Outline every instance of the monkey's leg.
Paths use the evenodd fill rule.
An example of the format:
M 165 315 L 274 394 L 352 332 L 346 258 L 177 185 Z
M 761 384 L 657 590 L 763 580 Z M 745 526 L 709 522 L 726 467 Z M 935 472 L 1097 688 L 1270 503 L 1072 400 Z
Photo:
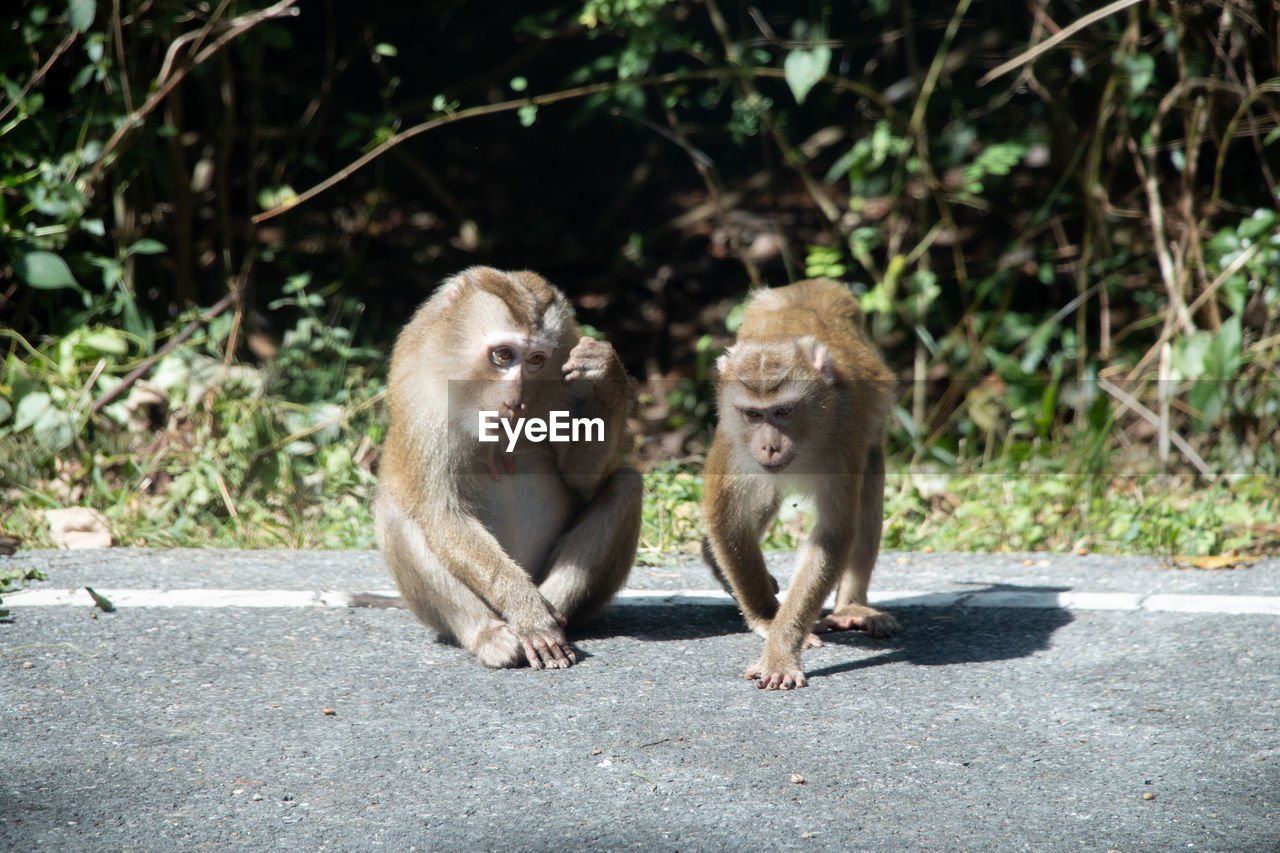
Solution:
M 863 630 L 873 637 L 889 636 L 899 628 L 898 622 L 890 613 L 868 606 L 868 587 L 879 551 L 883 519 L 883 502 L 885 471 L 882 449 L 874 446 L 868 453 L 867 466 L 861 486 L 856 538 L 837 590 L 834 610 L 831 614 L 818 620 L 814 627 L 815 632 L 839 630 Z
M 597 493 L 578 515 L 573 525 L 558 541 L 548 562 L 549 569 L 539 588 L 542 595 L 570 621 L 583 621 L 603 609 L 625 582 L 634 561 L 641 525 L 642 477 L 635 469 L 623 468 L 611 474 Z
M 409 518 L 390 491 L 379 488 L 375 498 L 375 524 L 378 543 L 404 601 L 415 616 L 449 640 L 455 640 L 488 667 L 515 667 L 525 659 L 518 637 L 502 619 L 478 596 L 449 572 L 432 552 L 420 527 Z

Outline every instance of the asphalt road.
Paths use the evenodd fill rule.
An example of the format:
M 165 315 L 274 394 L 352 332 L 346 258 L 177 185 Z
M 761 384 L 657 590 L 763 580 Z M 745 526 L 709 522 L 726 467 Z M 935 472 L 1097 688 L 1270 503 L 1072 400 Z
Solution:
M 872 589 L 888 596 L 904 630 L 886 641 L 840 634 L 804 656 L 810 687 L 788 693 L 759 692 L 741 676 L 761 646 L 696 562 L 686 559 L 636 567 L 627 593 L 599 622 L 571 637 L 583 660 L 569 671 L 486 671 L 458 649 L 438 643 L 403 610 L 382 605 L 390 585 L 377 553 L 119 551 L 21 552 L 0 565 L 45 567 L 50 581 L 4 597 L 12 620 L 0 625 L 0 850 L 237 849 L 268 850 L 813 850 L 1280 851 L 1280 560 L 1227 571 L 1163 570 L 1155 559 L 1028 555 L 882 555 Z M 116 613 L 97 612 L 82 589 L 87 584 L 114 600 Z

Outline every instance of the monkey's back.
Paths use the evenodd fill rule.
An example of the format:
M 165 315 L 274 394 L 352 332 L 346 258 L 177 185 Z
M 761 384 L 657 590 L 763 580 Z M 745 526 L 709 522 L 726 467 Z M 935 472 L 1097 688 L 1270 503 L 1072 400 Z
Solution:
M 766 339 L 810 334 L 827 344 L 851 333 L 863 338 L 863 316 L 859 303 L 847 286 L 829 279 L 810 279 L 786 286 L 759 290 L 749 299 L 737 339 Z

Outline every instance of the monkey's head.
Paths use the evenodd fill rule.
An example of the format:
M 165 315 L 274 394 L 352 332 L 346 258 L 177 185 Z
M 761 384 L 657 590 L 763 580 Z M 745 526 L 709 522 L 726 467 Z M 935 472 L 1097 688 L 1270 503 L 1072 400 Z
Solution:
M 822 460 L 803 458 L 814 455 L 810 436 L 829 434 L 832 426 L 823 422 L 834 415 L 835 379 L 826 347 L 811 336 L 797 338 L 740 341 L 717 360 L 720 434 L 749 452 L 752 459 L 768 473 L 780 473 L 800 458 L 804 468 L 820 468 Z
M 545 404 L 561 393 L 560 369 L 577 339 L 577 327 L 567 300 L 543 278 L 529 271 L 506 272 L 486 267 L 473 267 L 449 279 L 423 307 L 440 331 L 442 352 L 432 354 L 437 360 L 443 354 L 449 364 L 450 410 L 456 422 L 471 429 L 477 411 L 496 411 L 502 420 L 544 415 Z

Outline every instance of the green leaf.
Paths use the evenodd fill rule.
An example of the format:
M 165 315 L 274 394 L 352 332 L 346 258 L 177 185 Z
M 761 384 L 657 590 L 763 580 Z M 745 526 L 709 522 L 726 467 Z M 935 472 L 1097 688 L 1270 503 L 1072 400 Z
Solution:
M 128 343 L 123 333 L 115 329 L 103 328 L 88 333 L 79 340 L 77 350 L 81 347 L 93 354 L 124 356 L 128 351 Z
M 1175 340 L 1172 350 L 1171 359 L 1171 364 L 1182 378 L 1195 378 L 1204 374 L 1206 367 L 1206 354 L 1210 346 L 1211 340 L 1210 333 L 1203 331 L 1199 331 L 1192 334 Z
M 828 71 L 831 59 L 831 49 L 825 45 L 820 45 L 810 50 L 792 50 L 784 61 L 784 73 L 786 81 L 798 103 L 802 104 L 810 91 Z
M 520 123 L 524 127 L 529 127 L 535 122 L 538 107 L 534 104 L 525 104 L 519 108 L 517 112 Z
M 4 423 L 10 416 L 13 412 L 12 406 L 6 398 L 0 396 L 0 424 Z
M 14 267 L 17 275 L 31 286 L 38 289 L 54 290 L 69 288 L 78 289 L 79 285 L 65 261 L 55 253 L 44 251 L 32 251 L 19 258 Z
M 512 90 L 518 92 L 522 92 L 526 90 L 528 86 L 527 78 L 520 76 L 512 78 L 509 84 Z
M 110 600 L 105 596 L 97 592 L 91 587 L 85 587 L 85 589 L 90 595 L 97 607 L 108 613 L 114 612 L 116 608 Z
M 68 0 L 68 19 L 73 29 L 79 32 L 86 32 L 93 24 L 96 13 L 96 0 Z
M 150 255 L 163 253 L 167 251 L 167 247 L 162 243 L 154 239 L 148 238 L 143 238 L 132 244 L 126 251 L 128 255 L 138 254 Z
M 20 432 L 32 426 L 43 417 L 53 404 L 50 395 L 45 392 L 32 392 L 21 399 L 18 404 L 13 428 L 13 432 Z
M 387 57 L 394 57 L 398 56 L 398 49 L 393 45 L 384 42 L 376 45 L 375 44 L 374 51 L 377 55 Z
M 1216 333 L 1212 335 L 1205 359 L 1206 370 L 1212 378 L 1221 382 L 1228 382 L 1236 377 L 1242 363 L 1243 339 L 1241 319 L 1238 314 L 1224 321 Z
M 1251 216 L 1241 221 L 1236 232 L 1242 237 L 1254 241 L 1258 236 L 1273 232 L 1280 218 L 1280 214 L 1273 210 L 1263 209 L 1257 209 Z
M 1155 60 L 1150 54 L 1140 53 L 1125 59 L 1123 66 L 1129 78 L 1128 83 L 1131 95 L 1135 97 L 1143 93 L 1153 80 L 1155 72 Z

